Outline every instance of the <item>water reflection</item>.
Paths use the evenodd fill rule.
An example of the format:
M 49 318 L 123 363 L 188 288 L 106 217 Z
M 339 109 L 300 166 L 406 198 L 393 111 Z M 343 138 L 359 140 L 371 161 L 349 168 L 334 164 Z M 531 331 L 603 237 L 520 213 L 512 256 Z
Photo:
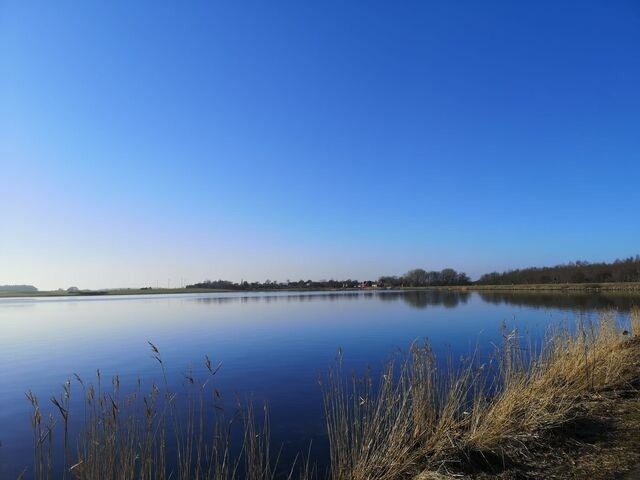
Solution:
M 238 303 L 245 304 L 262 302 L 268 304 L 281 302 L 286 303 L 292 302 L 296 303 L 321 300 L 328 301 L 379 300 L 385 302 L 402 301 L 414 308 L 423 309 L 432 306 L 443 306 L 447 308 L 453 308 L 461 304 L 466 304 L 472 293 L 465 291 L 431 290 L 417 290 L 415 291 L 382 291 L 348 292 L 302 293 L 296 293 L 265 295 L 205 297 L 198 297 L 191 299 L 197 303 L 208 304 L 225 304 Z
M 364 294 L 361 292 L 340 292 L 324 293 L 320 294 L 316 293 L 291 293 L 283 294 L 279 292 L 272 294 L 240 295 L 236 294 L 228 296 L 209 296 L 195 297 L 191 299 L 197 303 L 206 304 L 215 304 L 219 305 L 237 303 L 246 304 L 263 302 L 267 304 L 276 303 L 297 303 L 314 300 L 327 300 L 331 301 L 344 300 L 354 300 L 359 298 L 363 298 Z
M 297 303 L 313 301 L 342 301 L 375 300 L 386 302 L 403 302 L 416 309 L 439 306 L 447 308 L 454 308 L 460 305 L 465 305 L 474 294 L 479 296 L 485 303 L 496 305 L 507 305 L 548 309 L 555 308 L 563 310 L 582 311 L 613 309 L 628 312 L 633 305 L 640 305 L 640 296 L 635 292 L 593 292 L 479 291 L 475 292 L 438 289 L 432 290 L 395 290 L 347 292 L 325 292 L 305 293 L 291 292 L 285 293 L 245 295 L 233 294 L 226 296 L 205 296 L 190 298 L 188 300 L 203 304 L 215 304 L 219 305 L 237 303 L 243 304 L 260 303 L 270 304 L 275 303 Z
M 529 292 L 479 291 L 478 294 L 484 302 L 496 305 L 508 305 L 547 309 L 552 308 L 564 310 L 581 311 L 616 309 L 622 312 L 627 312 L 635 305 L 640 305 L 640 298 L 637 293 L 623 292 Z
M 432 306 L 442 306 L 446 308 L 453 308 L 461 304 L 466 304 L 471 294 L 465 291 L 433 290 L 420 290 L 422 291 L 390 292 L 380 292 L 379 297 L 381 301 L 395 301 L 402 300 L 414 308 L 423 309 Z

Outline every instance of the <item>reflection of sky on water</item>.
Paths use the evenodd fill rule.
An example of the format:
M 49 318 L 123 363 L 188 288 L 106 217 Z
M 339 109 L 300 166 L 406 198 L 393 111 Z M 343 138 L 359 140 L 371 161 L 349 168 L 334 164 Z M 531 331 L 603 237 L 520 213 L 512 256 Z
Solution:
M 58 392 L 64 380 L 76 373 L 89 380 L 99 367 L 106 378 L 119 373 L 125 386 L 134 384 L 138 375 L 148 379 L 160 379 L 159 367 L 150 357 L 147 339 L 155 343 L 160 349 L 172 382 L 179 386 L 181 375 L 191 364 L 196 372 L 202 372 L 204 354 L 223 363 L 216 386 L 230 397 L 252 395 L 257 400 L 268 399 L 272 413 L 274 435 L 278 441 L 288 440 L 295 448 L 323 432 L 322 408 L 317 376 L 328 368 L 338 348 L 342 347 L 347 367 L 361 369 L 369 363 L 377 367 L 397 348 L 405 348 L 414 340 L 429 338 L 436 352 L 469 353 L 477 344 L 484 348 L 500 340 L 501 322 L 532 331 L 534 335 L 551 322 L 574 318 L 573 309 L 591 317 L 598 308 L 618 307 L 624 312 L 635 300 L 629 295 L 570 295 L 449 292 L 437 291 L 306 292 L 244 293 L 128 297 L 0 299 L 0 405 L 0 442 L 0 478 L 14 478 L 31 459 L 31 441 L 25 392 L 32 388 L 43 400 Z

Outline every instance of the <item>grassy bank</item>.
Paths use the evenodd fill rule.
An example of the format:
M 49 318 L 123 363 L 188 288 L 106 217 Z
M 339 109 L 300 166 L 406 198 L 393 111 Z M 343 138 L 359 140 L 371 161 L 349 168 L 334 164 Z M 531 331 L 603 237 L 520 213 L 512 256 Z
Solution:
M 321 291 L 327 292 L 346 291 L 370 291 L 375 289 L 370 288 L 356 289 L 352 288 L 332 289 L 334 288 L 320 289 L 286 289 L 264 290 L 238 290 L 195 288 L 181 288 L 169 289 L 169 288 L 139 289 L 131 288 L 129 289 L 84 290 L 79 292 L 69 292 L 62 290 L 30 292 L 0 292 L 0 298 L 17 298 L 40 297 L 72 297 L 95 296 L 126 295 L 155 295 L 160 294 L 164 295 L 177 294 L 225 293 L 232 293 L 230 292 L 250 294 L 261 293 L 294 292 L 306 293 Z
M 50 478 L 51 464 L 64 462 L 67 478 L 95 479 L 102 478 L 215 479 L 328 478 L 333 480 L 441 478 L 453 475 L 471 478 L 554 478 L 547 474 L 554 468 L 561 472 L 557 478 L 584 478 L 574 475 L 582 445 L 575 432 L 586 429 L 611 431 L 611 423 L 632 424 L 637 415 L 640 425 L 640 408 L 636 413 L 630 405 L 638 404 L 637 386 L 640 379 L 640 310 L 634 309 L 628 325 L 618 326 L 614 314 L 603 314 L 598 322 L 551 330 L 540 345 L 525 340 L 517 331 L 503 330 L 503 341 L 490 356 L 475 354 L 463 359 L 437 359 L 428 343 L 414 344 L 406 355 L 392 359 L 378 375 L 345 375 L 339 358 L 321 382 L 330 454 L 327 475 L 312 468 L 304 452 L 293 466 L 277 465 L 278 449 L 270 447 L 268 413 L 256 415 L 251 405 L 240 406 L 232 416 L 226 413 L 213 383 L 219 367 L 205 359 L 206 377 L 198 379 L 190 371 L 184 375 L 186 393 L 172 391 L 167 382 L 124 395 L 117 378 L 104 385 L 100 377 L 92 385 L 77 377 L 84 399 L 84 423 L 80 436 L 71 438 L 67 430 L 71 390 L 68 383 L 61 396 L 52 399 L 60 418 L 46 421 L 37 398 L 28 395 L 33 407 L 34 465 L 28 477 Z M 610 478 L 612 470 L 619 473 L 639 460 L 622 447 L 640 440 L 631 434 L 615 447 L 604 445 L 599 452 L 608 455 L 610 468 L 604 470 L 601 456 L 589 478 Z M 150 347 L 164 375 L 164 363 L 156 346 Z M 63 438 L 63 447 L 52 446 L 55 438 Z M 606 413 L 612 422 L 602 423 Z
M 72 297 L 95 296 L 128 295 L 152 295 L 161 294 L 163 295 L 174 294 L 205 293 L 228 292 L 231 290 L 208 289 L 188 288 L 179 288 L 171 289 L 167 288 L 145 289 L 146 288 L 136 289 L 132 288 L 130 289 L 117 289 L 95 290 L 85 290 L 78 292 L 68 292 L 64 290 L 29 292 L 0 292 L 0 298 L 15 298 L 42 297 Z
M 474 285 L 464 286 L 442 287 L 455 290 L 494 291 L 549 291 L 564 292 L 568 291 L 583 292 L 640 292 L 640 282 L 613 282 L 609 283 L 573 283 L 551 284 L 525 284 L 503 285 Z
M 134 288 L 120 289 L 86 290 L 78 292 L 69 292 L 62 290 L 30 292 L 0 292 L 0 298 L 23 297 L 67 297 L 117 295 L 138 295 L 204 293 L 237 292 L 251 293 L 266 292 L 298 292 L 321 291 L 387 291 L 383 288 L 368 287 L 364 288 L 322 289 L 307 290 L 303 289 L 249 290 L 234 290 L 195 288 L 144 288 L 138 289 Z M 635 292 L 640 293 L 640 282 L 619 282 L 617 283 L 580 283 L 546 284 L 498 285 L 471 285 L 457 286 L 403 287 L 394 288 L 394 290 L 407 290 L 411 291 L 428 290 L 477 291 L 546 292 Z

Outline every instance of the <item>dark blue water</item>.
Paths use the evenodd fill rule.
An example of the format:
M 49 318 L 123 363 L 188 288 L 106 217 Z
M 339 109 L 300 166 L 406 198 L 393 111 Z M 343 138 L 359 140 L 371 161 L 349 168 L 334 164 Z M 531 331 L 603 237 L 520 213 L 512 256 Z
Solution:
M 326 371 L 341 347 L 346 367 L 361 370 L 368 365 L 379 366 L 398 348 L 406 349 L 412 341 L 428 338 L 437 352 L 459 355 L 500 341 L 502 323 L 539 335 L 549 323 L 571 321 L 578 315 L 592 318 L 603 308 L 617 308 L 622 319 L 632 303 L 640 303 L 639 297 L 595 295 L 468 293 L 442 292 L 384 292 L 225 294 L 60 298 L 0 299 L 0 478 L 16 478 L 25 467 L 31 468 L 33 450 L 26 391 L 33 390 L 49 410 L 48 397 L 60 392 L 60 386 L 75 373 L 92 380 L 98 367 L 106 380 L 119 374 L 124 389 L 133 388 L 139 376 L 149 381 L 162 379 L 158 363 L 152 359 L 147 340 L 158 346 L 171 384 L 178 389 L 189 366 L 197 373 L 204 373 L 204 354 L 223 366 L 216 376 L 216 386 L 226 398 L 252 398 L 257 402 L 269 400 L 274 444 L 285 444 L 285 456 L 307 448 L 311 439 L 322 457 L 324 434 L 321 393 L 317 378 Z

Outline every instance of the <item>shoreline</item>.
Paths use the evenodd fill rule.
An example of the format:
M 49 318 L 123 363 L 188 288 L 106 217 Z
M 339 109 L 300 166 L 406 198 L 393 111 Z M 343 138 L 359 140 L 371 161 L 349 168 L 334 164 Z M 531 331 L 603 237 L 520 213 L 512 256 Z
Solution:
M 263 290 L 245 290 L 223 289 L 188 288 L 168 289 L 135 289 L 113 289 L 82 291 L 78 293 L 62 291 L 16 292 L 0 292 L 0 299 L 5 298 L 23 298 L 46 297 L 87 297 L 110 296 L 161 295 L 195 294 L 204 293 L 266 293 L 289 292 L 326 292 L 385 291 L 385 289 L 375 288 L 353 288 L 331 289 L 285 289 Z M 417 290 L 415 289 L 403 289 L 406 290 Z
M 243 293 L 300 292 L 339 292 L 344 291 L 357 292 L 386 291 L 390 290 L 397 291 L 439 291 L 443 290 L 468 292 L 473 291 L 543 292 L 553 292 L 557 293 L 574 292 L 594 293 L 603 292 L 640 292 L 640 282 L 580 283 L 546 284 L 489 285 L 462 285 L 388 288 L 373 287 L 357 288 L 307 289 L 238 290 L 230 289 L 182 288 L 116 289 L 90 290 L 77 292 L 55 291 L 21 292 L 0 292 L 0 298 L 68 297 L 106 296 L 121 295 L 166 295 L 204 293 Z
M 439 287 L 446 288 L 453 290 L 470 291 L 528 291 L 579 292 L 588 292 L 592 293 L 601 291 L 608 292 L 623 291 L 640 292 L 640 282 L 612 282 L 610 283 L 574 283 L 552 284 L 525 284 L 503 285 L 479 285 L 459 286 Z

